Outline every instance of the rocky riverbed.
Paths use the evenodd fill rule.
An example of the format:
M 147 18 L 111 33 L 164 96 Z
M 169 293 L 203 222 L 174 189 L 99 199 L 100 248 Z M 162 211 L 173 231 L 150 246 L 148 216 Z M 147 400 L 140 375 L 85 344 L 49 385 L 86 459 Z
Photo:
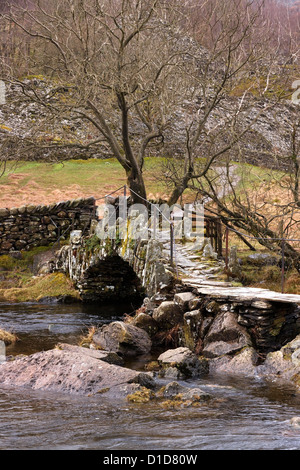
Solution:
M 164 290 L 144 299 L 142 306 L 132 314 L 125 316 L 122 320 L 114 321 L 94 328 L 81 346 L 60 343 L 53 349 L 6 361 L 0 365 L 0 380 L 3 385 L 84 395 L 100 395 L 140 402 L 164 398 L 174 390 L 173 397 L 178 404 L 181 399 L 189 405 L 209 398 L 202 390 L 181 389 L 178 381 L 218 374 L 286 381 L 300 391 L 300 296 L 284 295 L 266 290 L 234 287 L 229 282 L 219 282 L 213 274 L 221 269 L 221 263 L 215 258 L 202 261 L 202 277 L 198 275 L 195 282 L 195 257 L 186 258 L 179 250 L 178 266 L 185 278 L 169 292 Z M 128 365 L 137 358 L 141 358 L 145 363 L 144 371 L 138 371 Z M 167 393 L 162 389 L 160 378 L 167 382 Z
M 136 314 L 125 321 L 114 321 L 95 329 L 88 342 L 81 346 L 60 343 L 53 349 L 9 360 L 0 365 L 0 380 L 2 385 L 83 395 L 101 395 L 116 399 L 126 399 L 133 402 L 144 403 L 153 399 L 172 400 L 172 406 L 190 406 L 212 398 L 200 388 L 181 387 L 180 381 L 208 376 L 210 373 L 282 381 L 292 384 L 300 392 L 300 333 L 280 348 L 263 353 L 254 343 L 253 339 L 236 312 L 225 309 L 220 305 L 199 298 L 192 292 L 175 294 L 174 300 L 161 302 L 159 306 L 151 309 L 151 300 L 146 299 L 142 308 Z M 137 356 L 145 360 L 145 371 L 138 371 L 125 365 Z M 163 388 L 159 381 L 164 378 Z

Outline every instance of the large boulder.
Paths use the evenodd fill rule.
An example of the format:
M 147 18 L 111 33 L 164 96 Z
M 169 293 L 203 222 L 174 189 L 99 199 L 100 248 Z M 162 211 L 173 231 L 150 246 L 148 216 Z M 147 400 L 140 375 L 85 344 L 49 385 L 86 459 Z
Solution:
M 232 375 L 260 378 L 274 382 L 278 381 L 286 384 L 293 385 L 300 390 L 300 373 L 299 369 L 300 363 L 299 359 L 300 355 L 300 335 L 299 335 L 279 350 L 271 352 L 267 354 L 265 360 L 261 363 L 261 358 L 253 347 L 247 347 L 237 354 L 233 356 L 226 355 L 221 357 L 217 357 L 209 360 L 210 372 L 224 373 Z
M 139 313 L 133 320 L 131 324 L 137 327 L 146 331 L 150 337 L 151 337 L 157 333 L 159 328 L 157 322 L 154 320 L 152 316 L 146 313 L 142 312 L 143 313 Z
M 115 398 L 123 398 L 146 384 L 154 386 L 152 377 L 148 374 L 135 371 L 103 360 L 110 353 L 79 347 L 60 347 L 50 350 L 36 353 L 32 355 L 18 358 L 13 361 L 0 364 L 0 381 L 2 385 L 7 386 L 31 388 L 31 389 L 85 395 L 103 395 Z
M 95 345 L 105 350 L 115 352 L 125 357 L 129 357 L 139 355 L 147 354 L 151 351 L 152 343 L 150 337 L 146 331 L 131 324 L 120 321 L 116 321 L 101 327 L 93 336 L 93 341 Z
M 158 362 L 162 368 L 161 375 L 168 377 L 178 378 L 193 377 L 197 377 L 205 375 L 209 372 L 209 365 L 207 360 L 203 358 L 198 358 L 190 349 L 183 347 L 179 347 L 179 348 L 167 350 L 158 357 Z
M 153 311 L 153 318 L 159 325 L 161 329 L 166 330 L 170 329 L 179 324 L 183 322 L 183 312 L 182 308 L 178 304 L 173 301 L 164 301 Z
M 253 345 L 252 344 L 250 337 L 245 328 L 238 324 L 236 314 L 229 311 L 221 312 L 214 319 L 204 340 L 204 346 L 202 352 L 205 357 L 212 358 L 228 354 L 233 354 L 245 347 Z
M 274 379 L 292 382 L 295 385 L 300 389 L 300 335 L 299 335 L 279 350 L 268 353 L 264 362 L 258 366 L 256 372 L 262 377 L 269 377 Z
M 236 375 L 250 377 L 257 377 L 257 365 L 259 358 L 257 353 L 253 347 L 247 347 L 232 357 L 228 355 L 217 357 L 209 361 L 210 372 L 225 373 L 232 376 Z

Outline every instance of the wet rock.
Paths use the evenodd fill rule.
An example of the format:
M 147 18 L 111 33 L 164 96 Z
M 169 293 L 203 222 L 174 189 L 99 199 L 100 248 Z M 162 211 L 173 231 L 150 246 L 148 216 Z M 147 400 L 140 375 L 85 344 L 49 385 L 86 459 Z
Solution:
M 173 301 L 163 301 L 159 307 L 155 309 L 153 313 L 153 317 L 162 329 L 166 330 L 170 329 L 183 321 L 183 311 L 180 306 Z
M 139 380 L 141 373 L 124 367 L 106 362 L 103 358 L 103 352 L 80 347 L 70 348 L 65 347 L 61 349 L 55 349 L 41 352 L 25 357 L 18 358 L 11 362 L 7 362 L 0 365 L 0 381 L 2 385 L 7 386 L 30 388 L 36 390 L 41 390 L 84 395 L 103 395 L 115 398 L 124 398 L 130 393 L 140 387 Z M 145 373 L 142 373 L 141 382 L 145 383 Z
M 130 381 L 130 383 L 136 383 L 143 387 L 144 387 L 148 389 L 153 390 L 156 388 L 156 383 L 152 376 L 148 373 L 146 373 L 140 372 L 140 373 Z
M 133 325 L 125 323 L 120 321 L 116 321 L 102 327 L 93 335 L 93 342 L 99 347 L 106 350 L 116 352 L 125 357 L 127 357 L 146 354 L 150 352 L 152 344 L 150 337 L 146 331 Z
M 291 360 L 292 363 L 296 366 L 300 366 L 300 335 L 298 335 L 295 339 L 286 344 L 281 350 L 285 359 Z
M 133 325 L 146 331 L 150 337 L 151 337 L 157 333 L 158 329 L 159 328 L 157 323 L 149 314 L 145 313 L 139 313 L 134 319 L 132 323 L 132 325 Z
M 85 356 L 99 359 L 110 364 L 120 365 L 120 366 L 124 364 L 124 361 L 117 353 L 109 351 L 89 349 L 85 347 L 83 352 L 83 347 L 69 344 L 65 343 L 58 343 L 57 348 L 64 351 L 68 352 L 73 353 L 85 354 Z
M 248 347 L 233 357 L 229 356 L 221 356 L 216 358 L 209 361 L 210 371 L 213 372 L 224 373 L 232 375 L 243 375 L 248 377 L 252 377 L 256 375 L 256 365 L 258 361 L 259 357 L 257 353 L 254 348 Z
M 184 408 L 192 406 L 194 407 L 201 404 L 203 402 L 213 397 L 199 388 L 189 388 L 178 384 L 175 380 L 160 389 L 156 394 L 156 398 L 161 398 L 164 400 L 160 403 L 162 407 L 167 409 L 172 408 Z
M 126 397 L 127 401 L 134 403 L 147 403 L 151 400 L 155 398 L 155 396 L 154 392 L 146 387 L 141 386 L 137 385 L 135 389 L 129 394 Z
M 292 362 L 285 358 L 281 350 L 277 350 L 279 351 L 272 352 L 268 354 L 263 364 L 259 365 L 256 370 L 258 375 L 262 377 L 269 378 L 285 379 L 290 380 L 293 376 L 299 372 L 299 370 Z
M 204 340 L 204 347 L 202 352 L 205 357 L 211 358 L 224 355 L 225 354 L 232 354 L 247 346 L 251 346 L 252 345 L 250 337 L 244 328 L 238 324 L 236 315 L 231 312 L 221 312 L 214 319 Z
M 158 363 L 162 366 L 161 375 L 168 377 L 180 378 L 181 377 L 197 377 L 205 375 L 209 372 L 209 365 L 208 361 L 204 358 L 199 359 L 190 349 L 183 347 L 179 347 L 179 348 L 167 350 L 158 357 Z
M 156 394 L 157 397 L 170 398 L 179 398 L 179 395 L 182 400 L 194 400 L 197 396 L 197 400 L 205 400 L 211 398 L 211 395 L 205 392 L 199 388 L 190 388 L 182 385 L 175 381 L 173 381 L 162 387 Z
M 268 353 L 264 362 L 257 367 L 257 374 L 263 377 L 269 377 L 291 382 L 296 385 L 296 387 L 300 388 L 300 374 L 299 370 L 300 360 L 300 334 L 296 338 L 288 343 L 279 350 Z

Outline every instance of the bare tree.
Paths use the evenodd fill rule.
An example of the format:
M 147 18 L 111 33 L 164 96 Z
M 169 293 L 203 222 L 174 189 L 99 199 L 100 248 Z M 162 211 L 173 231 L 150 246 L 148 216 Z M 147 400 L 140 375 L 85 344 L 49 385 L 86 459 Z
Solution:
M 112 0 L 108 1 L 90 0 L 56 0 L 52 2 L 41 0 L 31 0 L 20 4 L 10 4 L 10 11 L 1 17 L 10 24 L 14 24 L 27 37 L 31 38 L 31 52 L 25 59 L 32 74 L 43 74 L 52 79 L 42 91 L 21 78 L 16 70 L 6 67 L 3 78 L 21 90 L 25 99 L 41 107 L 50 124 L 51 119 L 81 121 L 94 130 L 95 139 L 83 143 L 74 142 L 88 148 L 95 148 L 104 142 L 108 145 L 110 152 L 124 168 L 134 201 L 143 202 L 147 198 L 143 175 L 144 157 L 150 144 L 161 141 L 174 111 L 186 88 L 186 83 L 190 80 L 185 59 L 188 52 L 186 45 L 180 41 L 180 19 L 182 14 L 180 2 L 160 0 Z M 28 134 L 25 140 L 30 145 L 36 145 L 36 141 L 28 139 Z M 61 143 L 52 143 L 51 147 L 61 148 Z M 189 69 L 194 65 L 190 60 Z
M 300 142 L 299 133 L 300 126 L 297 105 L 290 105 L 288 119 L 281 123 L 280 131 L 286 138 L 286 146 L 275 151 L 274 147 L 270 149 L 270 160 L 272 157 L 274 163 L 273 168 L 252 166 L 246 163 L 245 155 L 241 155 L 241 162 L 235 170 L 230 159 L 224 160 L 222 165 L 206 174 L 204 178 L 194 181 L 190 186 L 207 202 L 209 210 L 220 218 L 226 226 L 242 235 L 243 240 L 247 242 L 248 247 L 253 248 L 256 240 L 263 246 L 270 250 L 281 254 L 283 243 L 285 256 L 300 273 L 300 256 L 299 252 L 300 242 L 299 238 L 300 208 L 299 200 L 300 196 L 299 177 Z M 280 109 L 277 105 L 270 113 L 274 113 L 274 122 L 280 114 Z
M 268 48 L 269 62 L 265 62 L 268 31 L 266 17 L 262 14 L 264 1 L 244 0 L 185 0 L 52 0 L 23 0 L 11 3 L 9 10 L 2 14 L 2 21 L 15 27 L 30 46 L 22 52 L 22 70 L 28 70 L 33 75 L 43 76 L 40 86 L 22 76 L 15 64 L 4 63 L 2 78 L 21 93 L 23 101 L 38 107 L 38 119 L 32 119 L 30 125 L 21 135 L 8 135 L 2 142 L 12 154 L 17 149 L 33 159 L 37 149 L 47 156 L 54 151 L 62 154 L 65 148 L 88 150 L 96 153 L 105 148 L 118 160 L 124 169 L 134 202 L 146 202 L 146 190 L 143 175 L 144 156 L 155 154 L 156 150 L 168 158 L 164 176 L 171 189 L 169 204 L 174 204 L 190 184 L 208 175 L 211 167 L 234 152 L 269 103 L 251 116 L 245 125 L 240 124 L 241 110 L 248 106 L 250 116 L 251 104 L 245 102 L 250 91 L 264 95 L 269 89 L 271 64 L 278 50 Z M 43 126 L 49 129 L 64 122 L 61 138 L 49 141 L 43 138 Z M 264 69 L 268 68 L 262 88 L 257 71 L 262 64 Z M 87 131 L 76 137 L 72 131 L 72 122 Z
M 206 176 L 212 166 L 226 158 L 229 152 L 233 154 L 238 143 L 247 136 L 253 125 L 266 108 L 273 106 L 273 103 L 266 101 L 264 107 L 252 112 L 254 108 L 247 100 L 248 95 L 265 95 L 274 83 L 270 77 L 278 50 L 268 46 L 272 35 L 268 20 L 264 14 L 264 2 L 254 2 L 250 0 L 231 0 L 227 2 L 215 0 L 185 4 L 188 11 L 187 17 L 190 23 L 188 27 L 198 44 L 205 45 L 206 54 L 195 76 L 194 95 L 192 100 L 194 104 L 193 111 L 187 116 L 184 124 L 185 136 L 182 140 L 181 154 L 172 159 L 168 159 L 164 174 L 172 190 L 168 204 L 174 204 L 192 182 Z M 245 122 L 245 113 L 241 114 L 246 105 L 249 110 L 249 119 Z M 283 69 L 279 73 L 282 81 Z

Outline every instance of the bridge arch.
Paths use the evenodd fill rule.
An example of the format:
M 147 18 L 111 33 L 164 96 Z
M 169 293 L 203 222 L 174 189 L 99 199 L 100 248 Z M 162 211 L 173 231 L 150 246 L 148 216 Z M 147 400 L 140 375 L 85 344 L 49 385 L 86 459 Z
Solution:
M 83 301 L 87 302 L 116 300 L 125 301 L 131 300 L 135 304 L 141 302 L 145 295 L 145 291 L 141 280 L 131 265 L 120 256 L 117 254 L 103 258 L 97 258 L 84 272 L 77 284 Z

